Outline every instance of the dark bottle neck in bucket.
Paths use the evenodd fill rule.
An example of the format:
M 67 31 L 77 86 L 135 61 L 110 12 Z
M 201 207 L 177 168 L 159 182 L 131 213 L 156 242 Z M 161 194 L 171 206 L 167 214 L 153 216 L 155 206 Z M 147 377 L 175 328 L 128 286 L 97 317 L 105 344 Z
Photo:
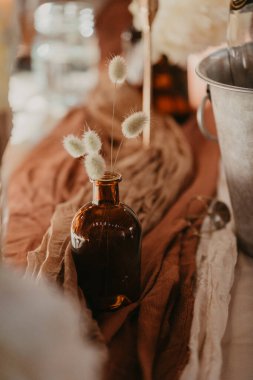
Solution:
M 120 182 L 122 178 L 120 174 L 116 173 L 108 172 L 106 172 L 102 178 L 97 180 L 92 180 L 93 184 L 93 198 L 92 203 L 98 205 L 109 205 L 113 206 L 119 204 L 119 182 Z
M 253 4 L 253 0 L 231 0 L 230 5 L 230 10 L 235 11 L 244 10 L 242 9 L 246 7 L 250 4 Z

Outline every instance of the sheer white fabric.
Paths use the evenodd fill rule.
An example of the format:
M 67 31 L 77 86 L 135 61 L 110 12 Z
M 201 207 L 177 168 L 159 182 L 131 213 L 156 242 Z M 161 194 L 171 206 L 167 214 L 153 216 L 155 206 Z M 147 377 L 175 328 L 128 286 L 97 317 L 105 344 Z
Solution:
M 215 380 L 224 379 L 221 375 L 223 360 L 222 341 L 228 321 L 229 305 L 231 297 L 231 289 L 233 284 L 235 267 L 237 259 L 237 254 L 236 239 L 233 230 L 233 221 L 224 229 L 210 233 L 205 233 L 210 227 L 210 221 L 208 216 L 204 222 L 202 229 L 202 236 L 196 256 L 197 264 L 197 282 L 193 321 L 189 346 L 191 351 L 189 362 L 179 380 Z M 219 186 L 218 199 L 224 201 L 229 205 L 229 200 L 227 192 L 227 188 L 223 174 Z M 226 379 L 233 379 L 230 377 L 226 377 Z
M 223 364 L 222 373 L 220 377 L 221 380 L 253 380 L 253 259 L 239 252 L 238 260 L 235 272 L 235 280 L 231 295 L 232 297 L 230 306 L 229 319 L 225 335 L 222 343 L 223 357 Z

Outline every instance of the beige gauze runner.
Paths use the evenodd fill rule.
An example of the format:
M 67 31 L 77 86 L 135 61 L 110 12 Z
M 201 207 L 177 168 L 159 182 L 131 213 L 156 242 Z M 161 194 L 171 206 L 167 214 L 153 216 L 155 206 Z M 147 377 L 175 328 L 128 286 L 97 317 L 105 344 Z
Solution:
M 223 229 L 208 233 L 204 231 L 210 230 L 210 218 L 206 217 L 202 227 L 202 235 L 196 255 L 197 274 L 196 295 L 194 307 L 194 312 L 189 346 L 191 351 L 190 355 L 190 359 L 179 380 L 225 380 L 221 375 L 223 362 L 222 343 L 229 317 L 229 306 L 231 298 L 231 291 L 234 280 L 235 267 L 237 260 L 237 251 L 236 238 L 234 232 L 233 220 Z M 217 196 L 219 200 L 224 201 L 231 208 L 226 181 L 222 172 L 219 184 Z
M 136 212 L 141 222 L 144 235 L 158 223 L 173 202 L 189 182 L 192 173 L 193 161 L 190 148 L 178 125 L 171 119 L 166 120 L 156 116 L 152 116 L 152 143 L 149 149 L 143 149 L 141 138 L 133 141 L 128 140 L 124 142 L 123 148 L 115 168 L 123 174 L 123 180 L 120 186 L 120 198 Z M 55 282 L 63 274 L 62 270 L 64 267 L 63 287 L 77 297 L 77 288 L 74 270 L 69 246 L 71 221 L 76 211 L 92 198 L 92 184 L 87 180 L 75 196 L 68 201 L 57 205 L 49 227 L 39 246 L 28 254 L 28 264 L 27 271 L 37 277 L 45 276 Z M 103 151 L 108 164 L 110 160 L 111 107 L 108 101 L 111 96 L 108 85 L 103 86 L 92 96 L 94 100 L 89 102 L 89 121 L 93 123 L 88 126 L 94 128 L 103 136 Z M 122 137 L 121 128 L 121 122 L 123 118 L 129 111 L 129 98 L 136 109 L 141 109 L 141 96 L 126 85 L 117 92 L 117 104 L 114 127 L 114 158 Z M 75 175 L 80 177 L 80 163 Z M 83 167 L 83 178 L 86 174 Z M 80 125 L 80 133 L 84 127 Z

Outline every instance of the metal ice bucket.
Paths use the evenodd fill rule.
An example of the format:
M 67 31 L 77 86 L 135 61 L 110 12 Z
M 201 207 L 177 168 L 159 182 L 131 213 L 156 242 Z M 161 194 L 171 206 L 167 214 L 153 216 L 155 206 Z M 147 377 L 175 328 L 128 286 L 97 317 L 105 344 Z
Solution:
M 201 130 L 207 138 L 216 139 L 205 129 L 204 110 L 206 101 L 210 99 L 212 103 L 221 153 L 226 175 L 233 210 L 238 241 L 244 251 L 253 257 L 253 89 L 249 88 L 243 88 L 232 85 L 228 54 L 227 49 L 222 49 L 212 54 L 201 61 L 196 70 L 198 76 L 207 82 L 209 91 L 203 100 L 198 111 L 198 123 Z

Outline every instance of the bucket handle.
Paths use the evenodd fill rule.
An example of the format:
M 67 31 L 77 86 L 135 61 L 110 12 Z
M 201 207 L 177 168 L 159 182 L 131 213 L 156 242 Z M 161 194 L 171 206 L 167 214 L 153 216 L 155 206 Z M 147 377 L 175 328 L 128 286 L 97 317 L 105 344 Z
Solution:
M 209 101 L 211 102 L 211 97 L 209 85 L 207 85 L 206 94 L 203 98 L 198 108 L 197 113 L 197 121 L 199 129 L 203 136 L 208 139 L 217 142 L 218 140 L 216 136 L 209 132 L 205 125 L 205 118 L 204 113 L 205 115 L 205 106 L 208 100 Z

